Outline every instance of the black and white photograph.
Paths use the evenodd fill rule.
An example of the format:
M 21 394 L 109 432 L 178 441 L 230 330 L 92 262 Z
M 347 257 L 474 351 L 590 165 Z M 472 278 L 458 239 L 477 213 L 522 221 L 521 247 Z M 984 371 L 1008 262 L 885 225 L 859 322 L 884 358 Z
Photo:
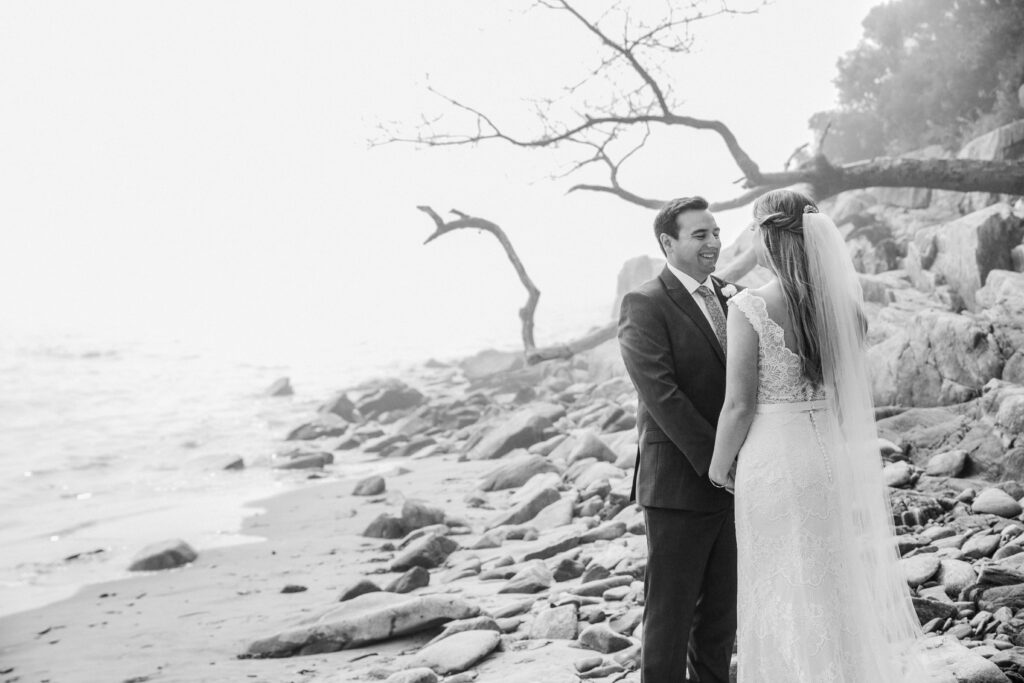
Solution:
M 0 683 L 1024 683 L 1024 0 L 8 0 L 0 15 Z

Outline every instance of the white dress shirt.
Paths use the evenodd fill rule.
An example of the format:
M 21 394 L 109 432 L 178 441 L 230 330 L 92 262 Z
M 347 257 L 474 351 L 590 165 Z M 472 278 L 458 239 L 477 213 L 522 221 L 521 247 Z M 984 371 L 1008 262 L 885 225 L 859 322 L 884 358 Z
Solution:
M 675 267 L 670 263 L 666 262 L 667 267 L 673 275 L 675 275 L 694 300 L 707 320 L 713 331 L 715 328 L 714 323 L 707 308 L 706 300 L 700 295 L 695 293 L 697 288 L 701 286 L 705 286 L 713 293 L 717 294 L 709 275 L 703 282 L 699 282 L 685 273 Z

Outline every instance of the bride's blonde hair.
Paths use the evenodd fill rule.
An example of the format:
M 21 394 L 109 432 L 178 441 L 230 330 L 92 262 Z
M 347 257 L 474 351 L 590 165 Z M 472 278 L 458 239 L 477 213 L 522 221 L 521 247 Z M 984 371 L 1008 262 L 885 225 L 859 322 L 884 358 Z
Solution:
M 753 208 L 754 220 L 759 227 L 758 234 L 768 258 L 769 267 L 779 279 L 786 301 L 804 377 L 818 385 L 822 380 L 821 350 L 816 321 L 816 307 L 820 305 L 809 281 L 807 256 L 804 243 L 803 220 L 804 213 L 818 213 L 818 208 L 812 199 L 796 191 L 781 189 L 768 192 L 757 199 Z

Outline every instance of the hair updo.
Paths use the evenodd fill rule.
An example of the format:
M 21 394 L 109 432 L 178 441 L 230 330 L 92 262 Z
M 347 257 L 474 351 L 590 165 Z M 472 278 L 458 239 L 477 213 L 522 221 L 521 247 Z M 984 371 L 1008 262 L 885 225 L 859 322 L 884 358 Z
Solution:
M 757 232 L 766 253 L 769 267 L 779 280 L 787 303 L 788 313 L 796 341 L 797 353 L 800 357 L 802 373 L 806 379 L 816 384 L 822 381 L 821 349 L 816 326 L 817 295 L 809 282 L 808 263 L 803 234 L 803 218 L 806 213 L 818 213 L 818 208 L 812 199 L 801 193 L 790 190 L 781 189 L 768 192 L 757 199 L 753 208 L 754 219 L 759 228 Z

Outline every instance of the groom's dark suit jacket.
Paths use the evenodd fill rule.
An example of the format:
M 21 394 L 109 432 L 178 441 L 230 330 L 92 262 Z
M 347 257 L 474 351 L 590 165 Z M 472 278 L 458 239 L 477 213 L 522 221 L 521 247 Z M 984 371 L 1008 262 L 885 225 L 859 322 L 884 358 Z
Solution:
M 731 508 L 734 496 L 713 486 L 707 476 L 713 452 L 716 428 L 725 393 L 725 355 L 711 326 L 690 293 L 666 267 L 659 276 L 627 294 L 622 302 L 619 329 L 619 338 L 622 356 L 639 395 L 638 423 L 639 443 L 631 497 L 645 507 L 711 511 Z M 722 281 L 711 277 L 723 310 L 727 312 L 726 299 L 721 294 Z

